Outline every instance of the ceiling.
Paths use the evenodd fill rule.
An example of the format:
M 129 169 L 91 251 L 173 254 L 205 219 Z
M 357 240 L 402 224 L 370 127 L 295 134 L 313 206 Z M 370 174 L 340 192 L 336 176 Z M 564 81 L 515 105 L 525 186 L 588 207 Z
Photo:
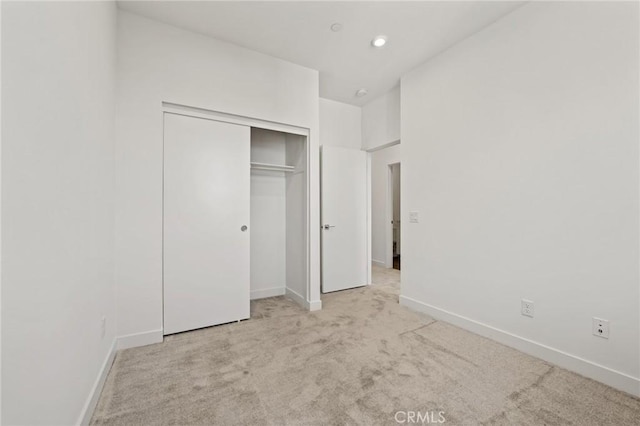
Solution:
M 231 1 L 119 1 L 119 8 L 166 23 L 232 43 L 320 71 L 320 97 L 356 105 L 362 105 L 385 93 L 398 84 L 401 75 L 524 4 L 520 2 L 467 1 L 363 1 L 341 2 L 312 1 L 256 2 Z M 370 41 L 378 34 L 386 34 L 389 43 L 383 48 L 373 48 Z M 366 88 L 369 95 L 359 98 L 354 94 L 359 88 Z M 342 23 L 342 30 L 334 33 L 330 28 L 333 23 Z

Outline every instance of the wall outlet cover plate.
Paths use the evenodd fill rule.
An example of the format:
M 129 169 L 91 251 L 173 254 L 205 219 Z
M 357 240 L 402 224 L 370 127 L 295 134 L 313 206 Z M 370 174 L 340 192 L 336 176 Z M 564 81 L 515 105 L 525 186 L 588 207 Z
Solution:
M 525 316 L 532 317 L 533 319 L 534 315 L 534 302 L 529 300 L 523 299 L 521 301 L 521 314 Z
M 609 337 L 609 321 L 601 318 L 593 317 L 592 324 L 592 331 L 593 335 L 603 338 L 608 339 Z

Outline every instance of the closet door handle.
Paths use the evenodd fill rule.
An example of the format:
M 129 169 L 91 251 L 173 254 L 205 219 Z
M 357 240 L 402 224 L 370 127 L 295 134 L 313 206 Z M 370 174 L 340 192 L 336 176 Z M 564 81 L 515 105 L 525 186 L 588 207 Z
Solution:
M 243 232 L 247 231 L 248 227 L 245 225 L 244 225 L 240 228 L 242 232 Z
M 327 230 L 336 226 L 332 225 L 326 224 L 322 226 L 324 227 L 323 228 L 326 230 Z

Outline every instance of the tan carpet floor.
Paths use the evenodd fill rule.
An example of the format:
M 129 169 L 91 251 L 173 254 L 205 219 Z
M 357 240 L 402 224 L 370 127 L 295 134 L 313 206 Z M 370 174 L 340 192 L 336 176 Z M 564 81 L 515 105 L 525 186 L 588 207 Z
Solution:
M 453 326 L 416 313 L 398 304 L 399 271 L 374 268 L 374 286 L 323 295 L 323 311 L 308 313 L 283 296 L 252 302 L 252 320 L 168 336 L 163 343 L 118 352 L 92 419 L 92 424 L 151 425 L 171 424 L 270 425 L 394 425 L 397 411 L 442 412 L 447 425 L 497 424 L 502 425 L 640 425 L 640 400 L 601 384 Z M 404 421 L 406 415 L 402 413 L 397 418 Z

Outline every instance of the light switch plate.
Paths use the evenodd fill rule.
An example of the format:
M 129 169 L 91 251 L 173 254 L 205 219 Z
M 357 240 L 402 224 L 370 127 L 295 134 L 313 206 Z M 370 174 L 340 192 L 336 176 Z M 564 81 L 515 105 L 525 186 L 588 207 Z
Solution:
M 409 217 L 410 223 L 418 223 L 419 221 L 419 217 L 418 212 L 414 211 L 412 211 L 409 213 Z

